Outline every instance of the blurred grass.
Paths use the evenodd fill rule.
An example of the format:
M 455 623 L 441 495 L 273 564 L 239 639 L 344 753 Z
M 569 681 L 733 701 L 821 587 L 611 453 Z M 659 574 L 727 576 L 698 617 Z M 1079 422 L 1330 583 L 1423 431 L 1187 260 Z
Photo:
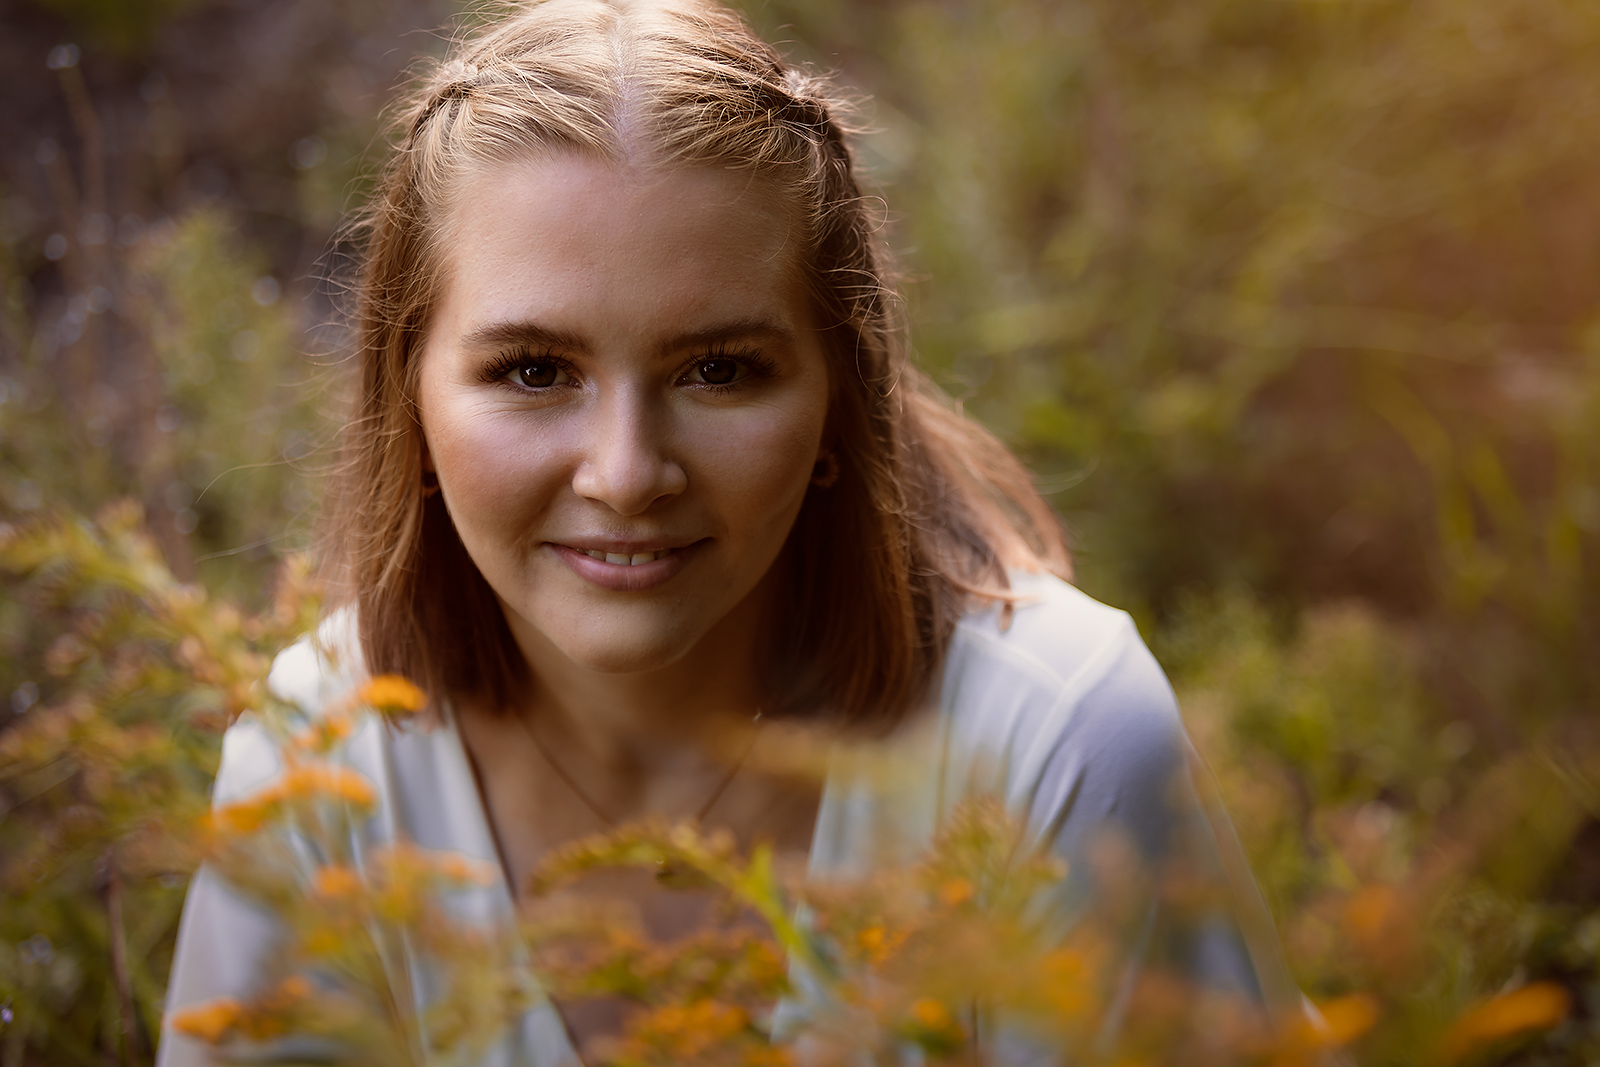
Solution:
M 861 153 L 888 200 L 890 236 L 903 256 L 919 357 L 965 405 L 1025 453 L 1073 532 L 1082 587 L 1132 611 L 1172 677 L 1280 922 L 1296 976 L 1315 997 L 1376 989 L 1394 1006 L 1361 1050 L 1373 1063 L 1416 1063 L 1413 1035 L 1490 995 L 1547 979 L 1572 992 L 1573 1015 L 1541 1037 L 1473 1047 L 1482 1063 L 1600 1063 L 1600 191 L 1600 8 L 1573 0 L 1055 0 L 751 0 L 757 24 L 875 97 Z M 12 521 L 57 508 L 88 514 L 118 496 L 139 499 L 174 570 L 257 609 L 278 554 L 302 542 L 328 429 L 318 366 L 338 345 L 330 289 L 312 284 L 387 87 L 446 9 L 340 0 L 309 13 L 293 5 L 115 5 L 42 3 L 11 8 L 0 54 L 8 100 L 0 174 L 0 514 Z M 0 908 L 0 1002 L 47 938 L 55 1009 L 82 1048 L 0 1039 L 0 1063 L 95 1061 L 115 996 L 103 960 L 104 884 L 64 881 L 51 910 Z M 15 584 L 0 593 L 0 733 L 65 691 L 60 642 L 78 617 L 72 607 Z M 1 784 L 0 856 L 72 807 L 32 801 L 10 780 Z M 144 979 L 159 988 L 171 914 L 161 911 Z M 52 47 L 79 44 L 77 65 L 48 69 Z

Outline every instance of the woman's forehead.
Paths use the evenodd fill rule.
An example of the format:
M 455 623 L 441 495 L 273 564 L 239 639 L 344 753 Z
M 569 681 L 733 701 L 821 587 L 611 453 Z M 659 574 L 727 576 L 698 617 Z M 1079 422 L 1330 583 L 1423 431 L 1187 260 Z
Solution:
M 569 223 L 602 216 L 604 209 L 703 215 L 720 210 L 761 220 L 787 243 L 805 230 L 806 211 L 796 190 L 755 169 L 678 162 L 638 150 L 614 156 L 558 147 L 523 152 L 509 159 L 491 159 L 463 167 L 446 202 L 440 206 L 442 232 L 471 222 L 471 215 L 502 210 L 513 196 L 550 205 L 549 219 L 563 214 Z
M 439 233 L 445 271 L 439 324 L 443 329 L 471 331 L 490 321 L 570 319 L 569 328 L 612 319 L 636 324 L 655 318 L 685 321 L 774 318 L 800 329 L 805 304 L 798 268 L 804 247 L 798 209 L 776 184 L 745 172 L 707 167 L 634 165 L 577 154 L 559 154 L 485 167 L 466 178 Z

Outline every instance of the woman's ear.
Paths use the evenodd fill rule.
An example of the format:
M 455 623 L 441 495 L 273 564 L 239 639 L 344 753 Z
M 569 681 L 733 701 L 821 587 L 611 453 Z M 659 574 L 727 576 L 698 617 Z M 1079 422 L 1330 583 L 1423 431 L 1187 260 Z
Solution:
M 832 403 L 830 398 L 829 411 L 825 420 L 813 464 L 811 483 L 820 488 L 830 488 L 838 480 L 840 468 L 840 460 L 837 435 L 833 423 Z
M 420 455 L 421 469 L 426 474 L 436 474 L 436 469 L 427 440 L 426 432 L 420 420 L 416 419 L 413 428 L 417 439 Z
M 440 488 L 436 468 L 425 438 L 419 432 L 421 455 L 421 473 L 420 478 L 424 500 L 432 497 L 439 492 Z
M 831 488 L 839 479 L 841 468 L 838 451 L 825 439 L 817 455 L 812 471 L 811 484 L 821 489 Z

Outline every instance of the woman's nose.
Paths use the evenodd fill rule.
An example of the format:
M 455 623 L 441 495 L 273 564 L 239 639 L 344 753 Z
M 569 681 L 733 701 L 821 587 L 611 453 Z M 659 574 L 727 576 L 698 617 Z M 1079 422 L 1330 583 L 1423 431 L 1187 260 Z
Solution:
M 682 466 L 668 455 L 664 445 L 665 416 L 637 394 L 623 390 L 600 400 L 590 419 L 588 446 L 573 478 L 573 490 L 582 497 L 604 504 L 622 516 L 641 514 L 660 501 L 681 494 L 687 485 L 687 476 Z

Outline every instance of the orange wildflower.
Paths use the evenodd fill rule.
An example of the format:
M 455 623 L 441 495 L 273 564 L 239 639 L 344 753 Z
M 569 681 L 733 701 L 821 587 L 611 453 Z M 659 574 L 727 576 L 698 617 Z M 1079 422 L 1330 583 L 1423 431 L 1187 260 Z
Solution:
M 940 887 L 938 895 L 941 902 L 947 907 L 956 907 L 972 899 L 975 894 L 975 889 L 970 881 L 964 878 L 955 878 L 946 882 Z
M 1351 896 L 1344 907 L 1342 922 L 1347 935 L 1374 961 L 1391 970 L 1402 968 L 1413 950 L 1416 926 L 1409 912 L 1408 902 L 1399 889 L 1390 885 L 1372 884 L 1363 887 Z
M 271 801 L 263 802 L 261 798 L 257 797 L 223 805 L 209 815 L 209 825 L 212 830 L 230 836 L 247 836 L 258 832 L 265 822 L 270 809 Z
M 374 911 L 386 921 L 404 924 L 415 921 L 424 914 L 429 902 L 429 896 L 426 885 L 419 885 L 414 871 L 402 869 L 398 871 L 391 871 L 389 879 L 373 902 Z
M 268 791 L 276 797 L 287 800 L 312 798 L 322 795 L 360 807 L 371 807 L 376 801 L 376 793 L 370 783 L 360 774 L 344 768 L 320 764 L 303 764 L 289 769 L 278 783 Z
M 1094 1002 L 1091 965 L 1088 959 L 1080 952 L 1065 947 L 1050 952 L 1043 960 L 1041 967 L 1045 993 L 1049 1001 L 1060 1016 L 1070 1018 L 1082 1016 L 1092 1008 Z
M 633 1027 L 632 1045 L 644 1042 L 662 1049 L 678 1060 L 692 1060 L 707 1049 L 737 1033 L 747 1025 L 748 1018 L 741 1008 L 710 999 L 703 999 L 687 1005 L 665 1005 L 652 1011 Z
M 302 946 L 307 953 L 315 957 L 334 956 L 343 948 L 343 940 L 337 930 L 329 927 L 319 927 L 305 933 L 302 937 Z
M 387 718 L 394 719 L 403 718 L 421 711 L 427 704 L 426 695 L 420 688 L 406 678 L 396 675 L 381 675 L 368 681 L 356 694 L 356 703 L 371 707 Z
M 1441 1042 L 1440 1059 L 1445 1062 L 1455 1061 L 1476 1046 L 1521 1032 L 1552 1027 L 1564 1019 L 1571 1007 L 1570 995 L 1564 987 L 1552 982 L 1536 982 L 1507 993 L 1482 1000 L 1467 1009 L 1452 1025 Z
M 275 1011 L 248 1013 L 240 1020 L 239 1027 L 241 1033 L 252 1041 L 261 1042 L 270 1040 L 288 1033 L 290 1027 L 282 1015 Z
M 318 868 L 313 880 L 313 890 L 319 896 L 331 899 L 345 899 L 360 894 L 363 884 L 357 872 L 345 865 L 329 865 Z
M 917 1024 L 928 1030 L 937 1031 L 948 1029 L 953 1021 L 950 1011 L 940 1000 L 925 997 L 917 999 L 910 1007 L 910 1015 Z
M 1392 923 L 1398 907 L 1398 896 L 1393 887 L 1375 884 L 1363 887 L 1353 895 L 1345 906 L 1344 923 L 1349 932 L 1364 941 L 1371 942 L 1382 936 L 1387 927 Z
M 1351 994 L 1317 1005 L 1325 1023 L 1324 1042 L 1329 1045 L 1343 1046 L 1359 1038 L 1375 1025 L 1381 1013 L 1380 1005 L 1374 997 L 1363 994 Z
M 293 764 L 278 780 L 250 797 L 221 806 L 211 813 L 205 825 L 208 831 L 230 836 L 248 836 L 261 830 L 280 804 L 288 801 L 325 798 L 340 800 L 362 808 L 370 808 L 376 802 L 376 793 L 368 781 L 356 772 L 324 764 Z
M 292 975 L 284 979 L 254 1002 L 240 1010 L 232 1025 L 241 1035 L 253 1041 L 266 1041 L 290 1032 L 293 1010 L 312 995 L 314 988 L 309 980 L 300 975 Z
M 492 884 L 496 874 L 488 865 L 454 853 L 444 853 L 436 856 L 434 861 L 436 869 L 440 875 L 453 881 L 471 884 L 486 885 Z
M 312 995 L 313 988 L 309 980 L 301 975 L 292 975 L 279 983 L 276 992 L 277 996 L 288 1002 L 293 1002 L 306 999 Z
M 350 715 L 336 712 L 319 719 L 295 736 L 294 744 L 303 751 L 325 752 L 347 739 L 354 730 L 355 721 Z
M 217 1044 L 236 1027 L 243 1013 L 243 1006 L 235 998 L 223 997 L 177 1011 L 171 1016 L 172 1027 L 178 1032 L 204 1041 L 209 1044 Z
M 1317 1004 L 1320 1022 L 1315 1022 L 1308 1016 L 1297 1016 L 1281 1034 L 1276 1044 L 1276 1053 L 1269 1062 L 1270 1067 L 1307 1067 L 1322 1062 L 1320 1050 L 1346 1045 L 1362 1035 L 1375 1024 L 1381 1013 L 1381 1007 L 1374 997 L 1358 993 Z

